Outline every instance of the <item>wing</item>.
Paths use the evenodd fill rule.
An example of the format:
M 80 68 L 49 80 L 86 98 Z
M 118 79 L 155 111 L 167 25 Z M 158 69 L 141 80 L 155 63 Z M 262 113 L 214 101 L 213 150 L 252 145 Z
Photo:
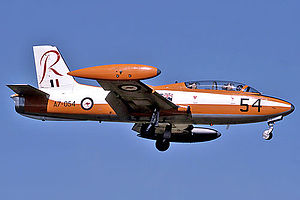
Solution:
M 145 84 L 138 80 L 116 80 L 110 81 L 112 80 L 97 80 L 100 85 L 106 90 L 111 91 L 106 98 L 106 100 L 109 104 L 119 116 L 126 117 L 129 115 L 132 115 L 142 113 L 152 113 L 154 109 L 158 109 L 161 111 L 165 110 L 178 109 L 178 106 L 173 103 L 162 96 Z
M 110 91 L 106 98 L 108 103 L 121 119 L 127 119 L 143 121 L 143 120 L 148 121 L 152 114 L 157 113 L 154 115 L 158 118 L 160 114 L 165 115 L 184 114 L 177 105 L 168 100 L 140 81 L 145 79 L 154 77 L 160 74 L 160 70 L 151 66 L 135 64 L 115 64 L 113 65 L 105 65 L 76 70 L 68 73 L 68 75 L 97 80 L 104 90 Z M 185 110 L 189 112 L 189 109 Z

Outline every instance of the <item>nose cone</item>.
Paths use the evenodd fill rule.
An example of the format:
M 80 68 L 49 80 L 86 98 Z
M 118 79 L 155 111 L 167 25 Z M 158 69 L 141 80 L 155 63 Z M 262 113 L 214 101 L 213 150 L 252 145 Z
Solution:
M 221 135 L 221 133 L 217 131 L 216 135 L 217 137 L 215 138 L 219 138 Z
M 161 74 L 161 69 L 160 71 L 157 67 L 157 75 Z
M 292 113 L 295 109 L 294 105 L 292 103 L 291 106 L 290 113 Z
M 295 106 L 294 105 L 290 103 L 291 107 L 290 105 L 290 110 L 288 110 L 288 111 L 284 113 L 284 115 L 288 115 L 292 113 L 295 109 Z

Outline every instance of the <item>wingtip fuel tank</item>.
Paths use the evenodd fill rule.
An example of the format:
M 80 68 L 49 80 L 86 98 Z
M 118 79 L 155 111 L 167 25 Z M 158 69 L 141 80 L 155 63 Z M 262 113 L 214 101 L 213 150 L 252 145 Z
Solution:
M 69 72 L 68 75 L 83 78 L 101 80 L 139 80 L 148 79 L 156 76 L 160 74 L 162 72 L 157 68 L 152 66 L 136 64 L 114 64 L 112 65 L 105 65 L 85 68 Z

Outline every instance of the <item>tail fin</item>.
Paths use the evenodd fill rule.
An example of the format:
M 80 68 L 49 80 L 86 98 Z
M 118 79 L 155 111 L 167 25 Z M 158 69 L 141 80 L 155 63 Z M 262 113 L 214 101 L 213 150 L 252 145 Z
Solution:
M 64 89 L 70 88 L 71 89 L 76 83 L 73 77 L 66 74 L 70 71 L 69 70 L 57 48 L 54 46 L 47 45 L 43 46 L 33 46 L 33 49 L 36 69 L 39 88 Z

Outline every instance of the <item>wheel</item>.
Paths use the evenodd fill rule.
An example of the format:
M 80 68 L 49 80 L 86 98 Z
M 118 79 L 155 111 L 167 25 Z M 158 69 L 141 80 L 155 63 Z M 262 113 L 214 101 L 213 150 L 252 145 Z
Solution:
M 157 140 L 155 146 L 156 144 L 156 148 L 160 151 L 165 151 L 169 148 L 170 144 L 170 142 L 168 141 L 161 140 Z
M 265 139 L 267 140 L 271 140 L 273 136 L 273 135 L 272 131 L 270 134 L 269 132 L 269 136 Z
M 263 133 L 263 139 L 267 140 L 271 140 L 273 136 L 272 130 L 271 132 L 269 128 L 267 131 L 266 129 Z

